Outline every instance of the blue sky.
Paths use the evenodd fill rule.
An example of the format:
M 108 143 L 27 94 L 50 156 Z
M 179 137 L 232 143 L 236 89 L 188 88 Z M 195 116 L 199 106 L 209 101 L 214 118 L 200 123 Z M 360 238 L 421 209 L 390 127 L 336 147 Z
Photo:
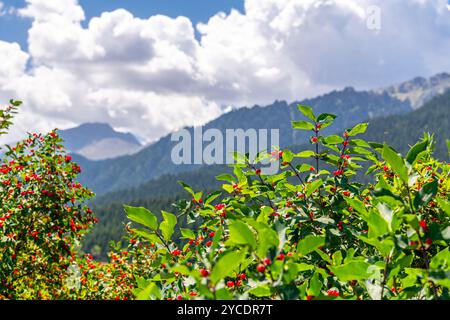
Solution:
M 119 8 L 124 8 L 131 12 L 134 16 L 142 18 L 147 18 L 153 15 L 160 14 L 166 15 L 174 18 L 181 15 L 190 18 L 194 25 L 200 22 L 207 22 L 209 18 L 218 12 L 223 11 L 227 13 L 233 8 L 242 12 L 244 11 L 243 4 L 243 0 L 80 0 L 79 2 L 85 11 L 86 19 L 83 24 L 86 25 L 92 17 L 99 16 L 103 12 L 108 11 L 112 11 Z M 27 48 L 27 32 L 31 25 L 31 21 L 28 19 L 20 18 L 15 15 L 6 15 L 0 18 L 0 40 L 11 42 L 18 42 L 24 50 Z M 2 0 L 6 8 L 10 7 L 21 8 L 25 6 L 25 0 Z M 52 2 L 58 0 L 48 0 Z

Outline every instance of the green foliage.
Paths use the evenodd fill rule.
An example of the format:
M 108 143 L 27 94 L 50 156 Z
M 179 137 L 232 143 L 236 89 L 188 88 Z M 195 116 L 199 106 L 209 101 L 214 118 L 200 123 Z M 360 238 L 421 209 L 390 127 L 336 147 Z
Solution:
M 142 206 L 130 204 L 123 207 L 130 222 L 125 227 L 127 234 L 109 253 L 110 263 L 96 263 L 89 254 L 82 258 L 76 254 L 76 247 L 95 219 L 83 202 L 93 194 L 74 180 L 81 169 L 62 153 L 61 140 L 55 132 L 45 136 L 31 135 L 27 140 L 9 148 L 0 172 L 2 210 L 0 214 L 0 294 L 2 298 L 42 299 L 55 298 L 108 299 L 261 299 L 449 299 L 450 183 L 450 164 L 433 159 L 434 136 L 427 134 L 407 151 L 405 158 L 386 143 L 369 143 L 353 137 L 366 134 L 370 129 L 366 123 L 344 130 L 342 135 L 325 135 L 323 129 L 331 125 L 336 117 L 328 113 L 314 114 L 312 107 L 298 106 L 299 111 L 308 119 L 293 123 L 297 129 L 311 131 L 314 135 L 309 144 L 316 150 L 283 151 L 283 163 L 279 175 L 261 177 L 250 163 L 236 165 L 228 173 L 217 175 L 223 190 L 214 192 L 198 191 L 194 184 L 180 183 L 191 199 L 178 202 L 172 209 L 160 209 L 156 215 Z M 373 181 L 363 184 L 354 180 L 363 167 L 368 165 Z M 8 129 L 12 108 L 3 115 L 2 129 Z M 163 192 L 163 188 L 157 186 L 154 193 Z
M 182 186 L 194 198 L 179 208 L 178 220 L 185 216 L 192 217 L 189 229 L 181 228 L 182 241 L 165 236 L 162 241 L 154 241 L 140 235 L 139 229 L 131 229 L 130 233 L 139 240 L 152 246 L 147 271 L 139 276 L 156 283 L 162 299 L 186 298 L 227 299 L 249 298 L 290 299 L 413 299 L 448 299 L 450 286 L 448 279 L 449 270 L 450 210 L 450 166 L 433 158 L 434 137 L 428 135 L 411 147 L 405 158 L 387 144 L 369 143 L 353 137 L 365 134 L 368 124 L 357 125 L 344 131 L 343 135 L 322 136 L 323 125 L 332 123 L 336 117 L 329 114 L 315 115 L 311 108 L 298 106 L 308 121 L 293 122 L 295 129 L 312 130 L 317 141 L 310 140 L 316 151 L 302 150 L 298 153 L 283 149 L 282 172 L 274 176 L 258 176 L 251 164 L 235 166 L 233 172 L 216 176 L 223 182 L 224 195 L 205 202 L 200 197 L 204 194 L 183 183 Z M 374 181 L 366 185 L 353 181 L 363 165 L 369 167 Z M 296 163 L 304 159 L 315 161 L 314 171 L 309 163 Z M 144 258 L 137 250 L 134 254 L 135 263 Z M 160 298 L 149 293 L 153 286 L 145 292 L 148 298 Z M 158 269 L 163 260 L 167 269 Z
M 10 105 L 5 108 L 4 109 L 0 108 L 0 135 L 5 134 L 12 123 L 12 119 L 17 110 L 17 108 L 23 103 L 20 101 L 10 100 Z

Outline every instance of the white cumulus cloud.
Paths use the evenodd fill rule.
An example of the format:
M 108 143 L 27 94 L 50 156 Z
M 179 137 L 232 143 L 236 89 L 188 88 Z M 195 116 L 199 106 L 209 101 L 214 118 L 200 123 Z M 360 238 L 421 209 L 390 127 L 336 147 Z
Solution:
M 446 0 L 425 1 L 417 0 L 245 0 L 245 13 L 232 10 L 230 14 L 218 13 L 206 23 L 194 26 L 187 17 L 170 18 L 159 14 L 144 20 L 123 9 L 105 13 L 91 19 L 84 28 L 85 13 L 76 0 L 26 0 L 26 7 L 18 10 L 18 15 L 33 21 L 28 36 L 29 52 L 24 52 L 18 45 L 0 41 L 0 82 L 0 99 L 19 98 L 26 101 L 12 133 L 17 137 L 27 130 L 45 131 L 55 126 L 66 127 L 84 122 L 101 121 L 131 131 L 146 141 L 152 141 L 172 131 L 187 125 L 199 125 L 219 116 L 227 105 L 239 106 L 270 103 L 276 99 L 294 100 L 316 95 L 329 90 L 351 85 L 361 88 L 372 88 L 411 78 L 450 70 L 450 14 Z M 369 28 L 368 20 L 378 19 L 376 31 Z M 379 8 L 379 16 L 373 17 L 369 8 Z M 195 36 L 195 27 L 200 35 L 199 40 Z

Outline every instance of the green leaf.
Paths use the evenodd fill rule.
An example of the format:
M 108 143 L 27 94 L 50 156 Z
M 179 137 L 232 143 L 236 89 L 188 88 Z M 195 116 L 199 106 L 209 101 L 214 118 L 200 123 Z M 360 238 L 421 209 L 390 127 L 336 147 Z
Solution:
M 313 193 L 319 188 L 323 185 L 323 180 L 321 179 L 319 179 L 314 181 L 308 185 L 307 184 L 306 192 L 306 196 L 309 197 Z
M 323 286 L 323 284 L 320 280 L 319 278 L 319 274 L 316 272 L 311 278 L 309 282 L 309 287 L 308 291 L 309 295 L 315 296 L 316 297 L 321 295 L 321 290 Z
M 258 217 L 257 218 L 257 222 L 267 223 L 269 221 L 270 217 L 274 210 L 269 206 L 263 206 L 262 208 L 261 206 L 261 211 Z
M 143 228 L 139 228 L 137 229 L 133 229 L 133 232 L 137 235 L 147 239 L 148 240 L 153 243 L 158 243 L 162 244 L 162 242 L 160 238 L 154 233 L 153 233 L 147 229 Z
M 414 200 L 414 205 L 417 209 L 423 206 L 423 205 L 427 205 L 432 198 L 437 194 L 438 190 L 438 182 L 437 180 L 433 180 L 432 182 L 425 184 L 419 192 L 417 192 L 415 197 Z
M 402 157 L 390 147 L 386 144 L 384 144 L 382 152 L 382 156 L 385 161 L 389 164 L 394 172 L 399 175 L 401 179 L 404 183 L 408 183 L 408 170 L 406 166 Z
M 233 295 L 229 292 L 227 288 L 221 288 L 216 291 L 216 299 L 219 300 L 231 300 L 233 299 Z
M 443 250 L 442 250 L 433 257 L 430 263 L 430 268 L 435 269 L 437 269 L 450 270 L 450 252 L 448 247 Z
M 301 272 L 313 270 L 315 269 L 314 265 L 309 264 L 305 263 L 297 263 L 296 266 L 297 272 Z
M 369 124 L 367 123 L 360 123 L 362 124 L 358 124 L 351 129 L 348 133 L 349 136 L 351 137 L 355 136 L 359 134 L 365 133 Z
M 270 287 L 267 285 L 260 285 L 262 286 L 255 287 L 248 291 L 248 293 L 254 296 L 259 297 L 269 297 L 273 294 L 272 293 L 271 287 Z
M 160 225 L 160 229 L 162 233 L 163 237 L 166 241 L 169 241 L 174 232 L 174 228 L 177 223 L 177 219 L 176 216 L 170 213 L 163 211 L 162 210 L 163 221 Z
M 257 255 L 262 258 L 267 255 L 267 251 L 272 248 L 277 248 L 280 242 L 279 239 L 277 232 L 270 228 L 266 225 L 260 223 L 260 227 L 258 229 L 258 243 L 259 241 L 258 247 L 256 251 Z
M 216 191 L 212 193 L 207 196 L 205 200 L 205 204 L 209 204 L 210 203 L 221 195 L 222 192 L 220 191 Z
M 289 163 L 293 160 L 294 156 L 293 152 L 290 150 L 284 150 L 283 153 L 282 158 L 283 162 Z
M 332 258 L 334 266 L 335 265 L 339 265 L 341 264 L 343 259 L 342 252 L 340 251 L 335 251 L 337 252 L 333 253 Z
M 300 153 L 295 154 L 295 157 L 302 158 L 307 158 L 315 156 L 315 152 L 310 150 L 305 150 L 307 151 L 298 152 Z
M 238 221 L 236 221 L 229 226 L 230 236 L 228 242 L 227 240 L 227 244 L 232 244 L 249 245 L 253 248 L 257 247 L 256 246 L 256 241 L 253 233 L 247 225 L 242 222 Z
M 389 226 L 387 221 L 383 218 L 379 212 L 375 210 L 371 210 L 370 215 L 369 213 L 367 221 L 369 228 L 369 232 L 368 234 L 369 238 L 376 238 L 387 233 L 389 233 Z
M 232 175 L 228 174 L 222 174 L 217 176 L 216 175 L 216 180 L 222 181 L 226 181 L 232 183 L 236 182 L 235 181 L 235 179 Z
M 448 150 L 448 153 L 450 157 L 450 140 L 447 139 L 446 142 Z
M 188 239 L 196 239 L 195 233 L 190 229 L 185 228 L 181 228 L 180 230 L 183 237 L 183 238 Z
M 194 191 L 193 190 L 190 186 L 185 183 L 181 181 L 178 181 L 179 184 L 189 193 L 193 196 L 195 195 Z
M 370 144 L 365 141 L 361 139 L 353 139 L 350 141 L 350 145 L 361 147 L 369 148 L 371 147 Z
M 390 231 L 394 213 L 393 212 L 393 211 L 387 204 L 380 202 L 377 206 L 378 212 L 379 212 L 381 217 L 387 222 Z
M 149 285 L 142 290 L 136 295 L 136 300 L 149 300 L 153 297 L 157 299 L 161 299 L 162 296 L 158 286 L 153 282 L 152 281 Z
M 297 169 L 299 172 L 306 172 L 311 171 L 311 168 L 315 171 L 314 167 L 308 164 L 304 164 L 306 163 L 302 164 L 299 168 L 298 166 Z
M 443 200 L 445 199 L 438 198 L 437 201 L 438 204 L 441 209 L 450 217 L 450 202 Z
M 344 139 L 341 137 L 337 135 L 330 135 L 324 139 L 324 143 L 327 144 L 333 145 L 340 144 L 344 142 Z
M 316 122 L 316 116 L 315 116 L 312 108 L 307 106 L 302 105 L 298 105 L 298 110 L 305 116 L 311 120 L 315 122 Z
M 312 123 L 305 121 L 293 121 L 292 124 L 293 129 L 306 130 L 314 130 L 315 128 L 315 127 Z
M 338 277 L 340 281 L 364 280 L 369 279 L 372 274 L 368 272 L 368 268 L 372 265 L 364 261 L 352 261 L 340 266 L 330 267 L 331 271 Z
M 156 217 L 152 212 L 145 208 L 141 207 L 136 207 L 126 206 L 125 204 L 124 208 L 128 218 L 133 221 L 143 225 L 153 230 L 157 230 L 158 226 L 158 222 Z
M 210 260 L 215 255 L 216 249 L 217 249 L 222 238 L 222 230 L 219 228 L 215 233 L 214 238 L 213 236 L 212 242 L 210 254 Z
M 203 192 L 198 192 L 194 194 L 194 200 L 197 201 L 198 201 L 202 198 Z
M 359 213 L 364 220 L 367 220 L 369 214 L 363 202 L 358 199 L 354 198 L 344 197 L 345 201 L 354 209 Z
M 420 153 L 426 150 L 429 144 L 429 142 L 428 140 L 424 140 L 424 141 L 419 142 L 411 148 L 406 156 L 406 161 L 412 165 L 415 161 Z
M 239 251 L 233 251 L 225 254 L 220 258 L 213 268 L 211 273 L 210 278 L 213 284 L 217 284 L 217 282 L 234 273 L 234 271 L 237 271 L 245 256 L 245 254 Z
M 302 255 L 306 255 L 314 251 L 320 247 L 325 245 L 325 237 L 323 236 L 316 236 L 308 235 L 303 239 L 298 242 L 297 249 L 297 253 L 299 253 Z
M 327 113 L 324 113 L 320 114 L 317 118 L 317 122 L 330 121 L 332 121 L 336 119 L 337 117 L 336 115 Z
M 374 195 L 378 198 L 391 198 L 398 201 L 402 201 L 402 199 L 400 196 L 393 193 L 389 190 L 384 188 L 379 188 L 373 191 Z

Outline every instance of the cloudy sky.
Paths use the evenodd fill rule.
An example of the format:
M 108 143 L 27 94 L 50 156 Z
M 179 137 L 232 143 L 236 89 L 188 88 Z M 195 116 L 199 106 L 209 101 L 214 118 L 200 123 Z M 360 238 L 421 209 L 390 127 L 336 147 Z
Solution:
M 28 131 L 46 131 L 54 127 L 65 128 L 86 122 L 107 122 L 121 130 L 131 131 L 144 141 L 149 142 L 183 126 L 202 124 L 218 116 L 228 108 L 258 104 L 268 104 L 277 99 L 294 100 L 313 96 L 350 85 L 360 89 L 375 88 L 419 76 L 428 76 L 450 70 L 450 8 L 448 0 L 191 0 L 95 0 L 0 0 L 0 104 L 14 97 L 25 101 L 10 138 L 18 138 Z

